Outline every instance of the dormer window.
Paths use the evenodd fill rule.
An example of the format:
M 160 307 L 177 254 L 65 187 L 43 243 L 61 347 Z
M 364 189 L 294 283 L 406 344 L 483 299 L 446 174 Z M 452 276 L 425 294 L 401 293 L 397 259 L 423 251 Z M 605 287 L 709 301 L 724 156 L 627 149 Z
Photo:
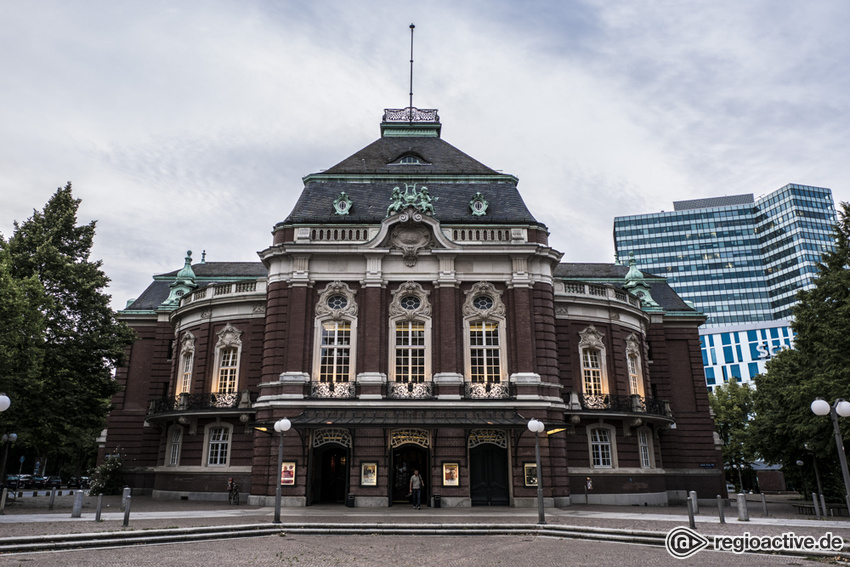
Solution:
M 413 154 L 405 154 L 399 158 L 389 164 L 390 165 L 432 165 L 420 156 Z

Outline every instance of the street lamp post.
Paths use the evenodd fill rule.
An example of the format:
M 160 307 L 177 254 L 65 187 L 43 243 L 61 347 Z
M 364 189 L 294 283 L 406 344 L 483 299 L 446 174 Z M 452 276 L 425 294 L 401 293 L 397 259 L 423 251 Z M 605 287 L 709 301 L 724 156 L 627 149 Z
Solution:
M 742 478 L 742 471 L 741 473 L 742 466 L 738 464 L 733 464 L 732 467 L 737 470 L 738 475 L 739 479 L 739 487 L 740 485 L 739 491 L 743 494 L 744 490 Z
M 535 450 L 536 464 L 537 486 L 538 508 L 538 524 L 546 524 L 545 517 L 543 496 L 542 483 L 542 472 L 539 443 L 539 433 L 545 430 L 544 423 L 536 419 L 531 419 L 528 423 L 528 429 L 535 435 Z
M 831 415 L 833 426 L 835 440 L 845 487 L 845 502 L 850 512 L 850 472 L 848 472 L 848 466 L 841 434 L 838 421 L 838 416 L 846 417 L 850 417 L 850 402 L 839 398 L 831 405 L 826 401 L 818 397 L 811 405 L 811 409 L 813 413 L 820 416 Z
M 2 466 L 0 466 L 0 483 L 5 483 L 7 458 L 10 444 L 15 442 L 17 439 L 17 434 L 13 433 L 8 434 L 3 434 L 0 440 L 3 443 L 4 447 L 2 462 Z M 4 393 L 0 393 L 0 412 L 6 411 L 11 406 L 11 399 Z
M 278 452 L 277 473 L 276 486 L 274 523 L 280 523 L 281 501 L 281 482 L 282 474 L 283 452 L 283 434 L 291 428 L 291 422 L 287 418 L 283 418 L 274 423 L 274 428 L 280 435 Z

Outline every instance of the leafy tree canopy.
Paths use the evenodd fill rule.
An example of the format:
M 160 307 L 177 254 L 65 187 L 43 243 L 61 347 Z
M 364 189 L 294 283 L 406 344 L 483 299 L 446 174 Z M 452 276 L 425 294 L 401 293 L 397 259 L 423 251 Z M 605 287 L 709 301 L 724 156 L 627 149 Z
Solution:
M 12 406 L 0 418 L 5 426 L 19 433 L 18 444 L 33 449 L 38 457 L 67 457 L 79 454 L 80 447 L 91 447 L 104 424 L 110 398 L 117 390 L 111 372 L 122 360 L 125 349 L 133 341 L 133 332 L 119 320 L 109 306 L 110 297 L 104 292 L 109 280 L 102 270 L 100 261 L 90 261 L 96 222 L 77 226 L 77 213 L 80 200 L 73 197 L 71 183 L 54 194 L 41 212 L 35 211 L 30 219 L 20 224 L 15 222 L 13 235 L 7 241 L 0 237 L 0 359 L 3 365 L 0 375 L 0 391 L 5 391 L 12 401 Z
M 714 414 L 715 426 L 718 434 L 723 442 L 722 453 L 724 462 L 731 466 L 735 464 L 740 465 L 751 462 L 754 458 L 749 440 L 749 421 L 754 409 L 754 391 L 747 385 L 740 385 L 736 380 L 732 379 L 728 383 L 716 388 L 709 395 L 709 402 Z
M 794 307 L 792 327 L 796 334 L 794 349 L 783 351 L 767 363 L 765 374 L 756 377 L 755 408 L 756 417 L 751 425 L 751 439 L 759 454 L 768 462 L 792 465 L 806 454 L 812 454 L 818 458 L 822 471 L 838 470 L 837 455 L 830 418 L 813 415 L 810 409 L 811 402 L 820 396 L 831 403 L 837 398 L 850 399 L 850 203 L 843 202 L 835 232 L 835 250 L 823 254 L 813 289 L 798 292 L 799 303 Z M 850 420 L 843 418 L 845 431 L 850 431 Z

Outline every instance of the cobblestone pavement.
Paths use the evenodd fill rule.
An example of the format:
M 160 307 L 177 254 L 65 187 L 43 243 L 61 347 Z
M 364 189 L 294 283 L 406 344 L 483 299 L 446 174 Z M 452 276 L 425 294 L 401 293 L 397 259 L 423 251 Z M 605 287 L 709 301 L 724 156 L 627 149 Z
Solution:
M 656 547 L 523 536 L 434 537 L 429 536 L 320 536 L 290 535 L 257 538 L 121 548 L 0 556 L 0 566 L 46 567 L 51 566 L 128 566 L 135 567 L 177 565 L 185 567 L 219 565 L 298 567 L 330 566 L 353 567 L 398 567 L 402 566 L 427 567 L 548 567 L 614 565 L 659 566 L 739 566 L 818 565 L 814 562 L 799 558 L 758 555 L 739 556 L 729 553 L 702 551 L 685 561 L 672 558 L 664 549 Z

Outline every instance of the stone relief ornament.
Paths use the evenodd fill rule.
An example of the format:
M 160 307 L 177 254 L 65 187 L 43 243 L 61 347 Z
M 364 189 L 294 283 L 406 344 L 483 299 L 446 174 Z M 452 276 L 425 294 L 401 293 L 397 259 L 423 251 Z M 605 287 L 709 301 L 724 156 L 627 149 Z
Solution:
M 334 320 L 338 320 L 343 316 L 356 317 L 358 310 L 355 298 L 355 294 L 346 283 L 337 280 L 328 284 L 319 294 L 319 299 L 316 306 L 316 314 L 318 317 L 329 316 Z
M 345 192 L 341 192 L 337 198 L 333 201 L 333 205 L 336 215 L 342 215 L 340 216 L 348 215 L 352 205 L 352 202 Z
M 439 197 L 431 197 L 427 188 L 423 186 L 421 189 L 417 190 L 415 182 L 413 185 L 405 184 L 405 189 L 403 193 L 399 187 L 395 187 L 392 192 L 391 203 L 388 207 L 386 217 L 401 213 L 407 209 L 411 208 L 422 214 L 433 216 L 435 211 L 433 203 L 437 201 Z
M 416 264 L 418 257 L 418 252 L 422 249 L 430 247 L 431 233 L 429 229 L 423 225 L 411 222 L 407 222 L 396 226 L 391 235 L 390 240 L 392 247 L 402 250 L 404 262 L 409 268 Z
M 587 348 L 604 349 L 603 335 L 597 331 L 593 325 L 591 325 L 579 332 L 580 337 L 579 348 Z
M 217 349 L 224 348 L 237 347 L 241 346 L 241 336 L 242 332 L 234 327 L 228 322 L 223 329 L 217 333 L 218 339 L 216 346 Z
M 504 304 L 501 299 L 502 292 L 497 289 L 494 285 L 488 282 L 478 282 L 465 292 L 466 297 L 462 308 L 462 312 L 465 317 L 475 317 L 484 320 L 492 318 L 504 318 L 506 310 Z
M 473 215 L 476 216 L 482 216 L 486 215 L 487 210 L 489 203 L 485 200 L 483 196 L 479 191 L 475 195 L 469 203 L 469 206 Z
M 397 290 L 392 291 L 393 298 L 389 308 L 389 314 L 390 318 L 400 318 L 404 320 L 411 320 L 422 317 L 430 317 L 431 313 L 431 306 L 428 299 L 430 292 L 423 289 L 421 285 L 418 283 L 408 281 L 400 286 Z

